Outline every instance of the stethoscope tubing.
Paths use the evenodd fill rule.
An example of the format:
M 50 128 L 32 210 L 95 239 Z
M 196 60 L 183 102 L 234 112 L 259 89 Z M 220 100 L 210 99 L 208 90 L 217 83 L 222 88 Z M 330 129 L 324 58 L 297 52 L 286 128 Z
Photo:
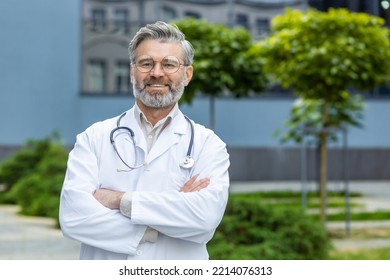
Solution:
M 190 140 L 187 152 L 187 158 L 190 158 L 191 157 L 192 147 L 193 149 L 194 133 L 194 127 L 191 121 L 188 117 L 184 115 L 185 118 L 188 122 L 190 124 L 191 134 Z
M 130 166 L 122 157 L 117 149 L 115 142 L 115 138 L 114 134 L 118 131 L 123 130 L 127 131 L 130 135 L 133 143 L 135 155 L 135 164 L 137 161 L 137 155 L 135 147 L 136 147 L 135 139 L 135 135 L 134 131 L 130 128 L 125 126 L 121 126 L 121 122 L 122 118 L 126 115 L 127 112 L 123 112 L 117 121 L 117 127 L 113 129 L 110 133 L 110 141 L 115 151 L 115 152 L 121 161 L 126 167 L 130 169 L 131 170 L 127 170 L 117 169 L 118 173 L 120 171 L 130 171 L 141 167 L 144 166 L 144 163 L 140 165 L 134 166 Z M 179 165 L 183 167 L 184 168 L 190 168 L 193 166 L 194 162 L 192 158 L 191 157 L 191 153 L 193 148 L 194 136 L 194 126 L 191 121 L 188 117 L 184 115 L 185 118 L 190 125 L 191 133 L 191 135 L 186 157 L 183 162 Z

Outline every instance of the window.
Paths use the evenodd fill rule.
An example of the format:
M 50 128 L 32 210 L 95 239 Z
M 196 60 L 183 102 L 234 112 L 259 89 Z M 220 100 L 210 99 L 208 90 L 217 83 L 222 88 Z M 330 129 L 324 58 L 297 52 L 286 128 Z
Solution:
M 309 0 L 308 3 L 310 6 L 314 8 L 322 11 L 326 11 L 330 8 L 332 7 L 335 8 L 348 8 L 349 6 L 349 4 L 354 4 L 354 1 L 356 4 L 356 1 L 342 0 L 326 0 L 328 1 L 322 0 Z
M 119 92 L 129 92 L 130 84 L 130 75 L 129 70 L 130 72 L 130 66 L 128 61 L 119 61 L 116 66 L 115 73 L 115 83 L 116 91 Z
M 247 15 L 243 14 L 237 14 L 236 17 L 236 24 L 243 27 L 247 29 L 249 29 L 249 24 Z
M 383 18 L 385 21 L 387 26 L 389 26 L 390 24 L 390 1 L 381 1 L 380 3 L 379 12 L 379 16 Z
M 106 24 L 106 18 L 105 11 L 101 9 L 93 9 L 92 12 L 92 25 L 94 29 L 104 29 Z
M 174 19 L 177 18 L 177 14 L 174 8 L 169 7 L 165 6 L 162 8 L 163 20 L 165 21 L 169 21 Z
M 270 24 L 269 19 L 257 19 L 256 22 L 256 35 L 261 38 L 265 37 L 269 34 Z
M 339 8 L 348 8 L 349 1 L 347 0 L 332 0 L 330 1 L 326 1 L 329 6 L 330 4 L 330 7 Z
M 121 31 L 126 32 L 128 31 L 128 11 L 124 9 L 119 9 L 115 11 L 115 23 L 116 29 Z
M 321 11 L 325 11 L 325 6 L 323 2 L 325 1 L 321 0 L 309 0 L 308 2 L 309 6 L 316 9 Z
M 200 13 L 192 11 L 187 11 L 184 13 L 185 17 L 189 17 L 197 19 L 200 19 L 201 17 Z
M 106 89 L 106 63 L 102 60 L 90 60 L 87 66 L 87 90 L 90 92 L 104 92 Z

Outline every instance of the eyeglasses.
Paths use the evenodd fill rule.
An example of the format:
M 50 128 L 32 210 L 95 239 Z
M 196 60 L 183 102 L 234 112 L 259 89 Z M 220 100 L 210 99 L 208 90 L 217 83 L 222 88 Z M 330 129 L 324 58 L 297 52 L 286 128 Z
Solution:
M 179 69 L 181 65 L 186 66 L 188 66 L 182 63 L 181 64 L 178 58 L 174 56 L 168 56 L 164 57 L 161 61 L 157 61 L 153 60 L 153 58 L 149 56 L 142 56 L 138 58 L 137 58 L 134 64 L 138 70 L 139 71 L 143 73 L 147 73 L 151 71 L 155 66 L 156 63 L 159 62 L 163 70 L 166 74 L 171 74 L 176 73 Z

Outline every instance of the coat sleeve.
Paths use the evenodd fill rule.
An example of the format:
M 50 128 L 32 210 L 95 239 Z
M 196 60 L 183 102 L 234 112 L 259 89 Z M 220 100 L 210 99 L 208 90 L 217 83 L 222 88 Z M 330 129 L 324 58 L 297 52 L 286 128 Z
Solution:
M 200 174 L 199 178 L 210 178 L 210 185 L 206 188 L 198 192 L 190 192 L 186 193 L 175 190 L 157 193 L 153 192 L 135 191 L 132 198 L 132 210 L 131 219 L 134 224 L 147 225 L 168 236 L 182 239 L 198 243 L 207 243 L 212 237 L 223 216 L 226 206 L 228 198 L 229 178 L 228 169 L 230 164 L 226 146 L 215 134 L 206 129 L 202 132 L 199 132 L 199 126 L 196 135 L 202 134 L 202 137 L 195 142 L 197 152 L 194 156 L 196 163 L 192 174 Z
M 99 148 L 99 139 L 96 126 L 92 126 L 84 132 L 78 135 L 74 148 L 69 155 L 66 173 L 60 199 L 60 225 L 64 236 L 74 239 L 91 246 L 118 253 L 134 255 L 137 247 L 144 233 L 146 227 L 141 225 L 134 225 L 128 218 L 123 216 L 119 211 L 109 209 L 100 204 L 93 196 L 93 191 L 99 187 L 99 172 L 97 151 Z

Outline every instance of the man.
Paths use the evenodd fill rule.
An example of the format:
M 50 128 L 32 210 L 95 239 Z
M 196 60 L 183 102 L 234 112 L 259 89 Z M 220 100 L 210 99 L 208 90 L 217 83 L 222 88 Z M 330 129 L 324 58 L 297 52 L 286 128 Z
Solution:
M 228 174 L 229 160 L 225 144 L 210 130 L 187 119 L 178 108 L 178 101 L 192 77 L 193 48 L 189 42 L 185 40 L 184 34 L 174 26 L 161 22 L 156 22 L 140 29 L 130 43 L 129 50 L 131 68 L 130 73 L 136 103 L 132 108 L 120 116 L 94 124 L 78 135 L 74 148 L 69 154 L 68 165 L 61 195 L 60 212 L 60 225 L 65 236 L 81 242 L 80 259 L 208 259 L 206 244 L 212 237 L 223 216 L 228 197 L 229 178 Z

